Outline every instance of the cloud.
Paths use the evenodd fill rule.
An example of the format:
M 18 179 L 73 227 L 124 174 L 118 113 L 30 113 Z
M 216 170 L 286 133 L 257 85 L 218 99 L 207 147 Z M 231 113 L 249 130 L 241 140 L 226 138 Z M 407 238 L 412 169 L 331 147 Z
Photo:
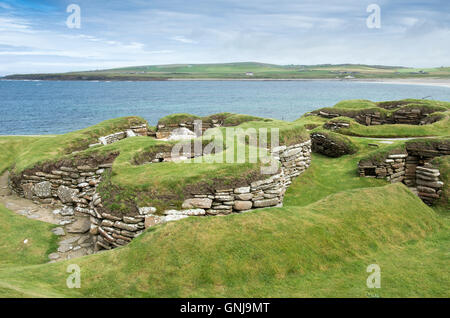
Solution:
M 171 37 L 170 39 L 178 42 L 190 44 L 196 44 L 199 42 L 183 37 L 185 36 L 173 36 L 175 37 Z
M 68 14 L 66 10 L 68 2 L 56 0 L 39 4 L 26 1 L 2 0 L 0 4 L 0 55 L 1 73 L 60 71 L 71 71 L 84 69 L 146 64 L 197 63 L 256 61 L 279 64 L 356 63 L 419 66 L 424 67 L 431 66 L 450 65 L 450 42 L 444 40 L 450 38 L 450 3 L 434 0 L 423 2 L 400 0 L 394 2 L 382 0 L 378 1 L 381 8 L 381 29 L 368 29 L 366 25 L 367 3 L 355 0 L 342 1 L 326 0 L 319 5 L 314 0 L 218 0 L 214 1 L 194 0 L 187 2 L 180 0 L 130 0 L 125 4 L 119 0 L 99 1 L 78 0 L 81 10 L 81 29 L 68 29 L 65 24 Z

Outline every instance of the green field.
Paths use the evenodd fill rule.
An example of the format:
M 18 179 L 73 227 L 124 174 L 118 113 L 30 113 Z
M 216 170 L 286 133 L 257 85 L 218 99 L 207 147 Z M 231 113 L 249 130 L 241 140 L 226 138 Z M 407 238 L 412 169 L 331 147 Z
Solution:
M 182 64 L 137 66 L 104 70 L 48 74 L 18 74 L 6 76 L 7 79 L 28 79 L 61 80 L 143 80 L 192 79 L 345 79 L 358 78 L 362 79 L 383 78 L 450 78 L 450 67 L 442 67 L 422 69 L 386 66 L 352 64 L 332 65 L 328 64 L 320 65 L 280 65 L 248 62 L 240 63 L 210 64 Z
M 358 151 L 335 159 L 313 153 L 311 166 L 293 181 L 286 194 L 283 207 L 257 210 L 245 213 L 213 217 L 193 217 L 149 228 L 140 236 L 124 247 L 63 262 L 47 263 L 46 256 L 55 249 L 55 238 L 50 233 L 51 226 L 16 215 L 0 206 L 0 296 L 5 297 L 362 297 L 449 297 L 450 272 L 448 268 L 450 241 L 449 195 L 450 157 L 437 158 L 446 186 L 443 198 L 432 208 L 426 205 L 403 184 L 388 184 L 385 180 L 358 177 L 357 164 L 362 158 L 403 145 L 405 141 L 399 140 L 389 144 L 347 134 L 346 138 Z M 168 143 L 144 137 L 129 138 L 108 146 L 90 148 L 74 155 L 68 153 L 74 149 L 80 149 L 104 133 L 121 129 L 131 122 L 142 122 L 139 118 L 129 117 L 109 121 L 71 134 L 49 137 L 0 137 L 0 171 L 7 169 L 18 172 L 44 161 L 119 152 L 108 182 L 125 189 L 119 201 L 156 188 L 181 192 L 183 187 L 216 176 L 232 178 L 258 168 L 258 164 L 242 164 L 231 166 L 220 164 L 192 164 L 186 166 L 169 163 L 136 166 L 130 163 L 135 155 Z M 286 143 L 305 138 L 306 128 L 320 131 L 325 120 L 316 116 L 305 116 L 296 121 L 254 120 L 242 122 L 241 128 L 279 127 Z M 81 267 L 81 289 L 66 288 L 67 267 L 71 263 Z M 381 289 L 368 289 L 366 267 L 377 263 L 381 269 Z M 339 108 L 352 110 L 373 107 L 372 102 L 350 102 L 338 103 Z M 429 135 L 448 136 L 448 120 L 443 129 L 433 128 Z M 399 127 L 399 134 L 405 134 L 404 127 Z M 29 245 L 22 244 L 25 238 L 29 239 Z M 379 148 L 370 147 L 375 142 Z M 174 120 L 173 116 L 163 120 Z

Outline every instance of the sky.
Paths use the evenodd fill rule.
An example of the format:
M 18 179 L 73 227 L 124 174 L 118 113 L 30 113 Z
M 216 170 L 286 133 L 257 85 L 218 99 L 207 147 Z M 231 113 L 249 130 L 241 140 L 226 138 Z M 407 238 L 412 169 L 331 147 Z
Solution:
M 346 63 L 422 67 L 450 66 L 450 0 L 367 0 L 188 0 L 121 0 L 71 0 L 67 1 L 45 0 L 36 1 L 24 0 L 0 0 L 0 75 L 20 73 L 39 73 L 90 70 L 139 65 L 190 63 L 217 63 L 250 61 L 277 64 L 341 64 Z M 67 13 L 67 7 L 74 3 L 80 7 L 80 28 L 70 28 L 66 22 L 73 11 Z M 369 4 L 376 4 L 380 9 L 379 28 L 369 28 L 366 21 L 373 11 L 367 12 Z

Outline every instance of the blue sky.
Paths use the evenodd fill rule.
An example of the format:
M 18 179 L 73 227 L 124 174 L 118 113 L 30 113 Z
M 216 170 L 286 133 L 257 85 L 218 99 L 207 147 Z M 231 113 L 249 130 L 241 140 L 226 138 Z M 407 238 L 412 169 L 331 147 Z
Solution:
M 356 63 L 413 66 L 419 67 L 450 66 L 450 1 L 384 0 L 330 0 L 326 1 L 300 0 L 139 0 L 124 1 L 112 0 L 49 1 L 0 0 L 0 74 L 48 72 L 87 70 L 137 65 L 183 63 L 204 63 L 252 61 L 280 64 Z M 81 7 L 81 29 L 71 29 L 66 26 L 67 13 L 65 8 L 73 3 Z M 366 20 L 370 13 L 366 13 L 367 6 L 374 3 L 381 7 L 381 29 L 367 28 Z

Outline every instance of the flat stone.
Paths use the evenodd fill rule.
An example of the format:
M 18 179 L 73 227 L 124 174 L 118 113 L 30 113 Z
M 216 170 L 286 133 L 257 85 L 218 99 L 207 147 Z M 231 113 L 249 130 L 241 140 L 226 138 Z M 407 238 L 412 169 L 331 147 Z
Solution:
M 253 198 L 253 194 L 251 193 L 247 193 L 243 194 L 240 194 L 236 195 L 236 199 L 238 200 L 245 201 L 251 200 Z
M 263 207 L 274 206 L 278 204 L 279 202 L 279 200 L 275 198 L 273 199 L 260 200 L 254 201 L 254 207 Z
M 65 234 L 65 232 L 63 228 L 61 227 L 57 227 L 51 230 L 53 234 L 57 235 L 58 236 L 64 236 Z
M 136 224 L 128 224 L 123 222 L 117 221 L 114 223 L 114 227 L 125 230 L 130 231 L 137 231 L 139 228 L 140 227 Z
M 181 219 L 189 217 L 186 215 L 167 215 L 163 217 L 162 220 L 164 222 L 176 221 Z
M 154 207 L 143 207 L 139 208 L 139 214 L 144 215 L 152 214 L 156 212 L 158 210 Z
M 249 193 L 250 191 L 250 187 L 242 187 L 234 189 L 234 193 L 238 194 L 242 194 Z
M 87 217 L 78 217 L 75 222 L 67 226 L 66 227 L 67 232 L 72 233 L 85 233 L 90 230 L 90 219 Z
M 64 245 L 60 245 L 58 248 L 58 252 L 63 253 L 67 252 L 71 250 L 72 250 L 72 246 L 67 244 L 62 244 Z
M 60 255 L 57 253 L 52 253 L 48 255 L 48 258 L 51 260 L 56 260 L 60 258 Z
M 75 237 L 71 237 L 64 240 L 59 243 L 61 245 L 73 244 L 74 243 L 78 241 L 80 237 L 81 236 L 73 236 Z
M 204 209 L 208 209 L 210 208 L 212 204 L 212 200 L 208 198 L 189 198 L 191 199 L 187 199 L 183 202 L 182 207 L 184 209 L 188 209 L 197 208 Z

